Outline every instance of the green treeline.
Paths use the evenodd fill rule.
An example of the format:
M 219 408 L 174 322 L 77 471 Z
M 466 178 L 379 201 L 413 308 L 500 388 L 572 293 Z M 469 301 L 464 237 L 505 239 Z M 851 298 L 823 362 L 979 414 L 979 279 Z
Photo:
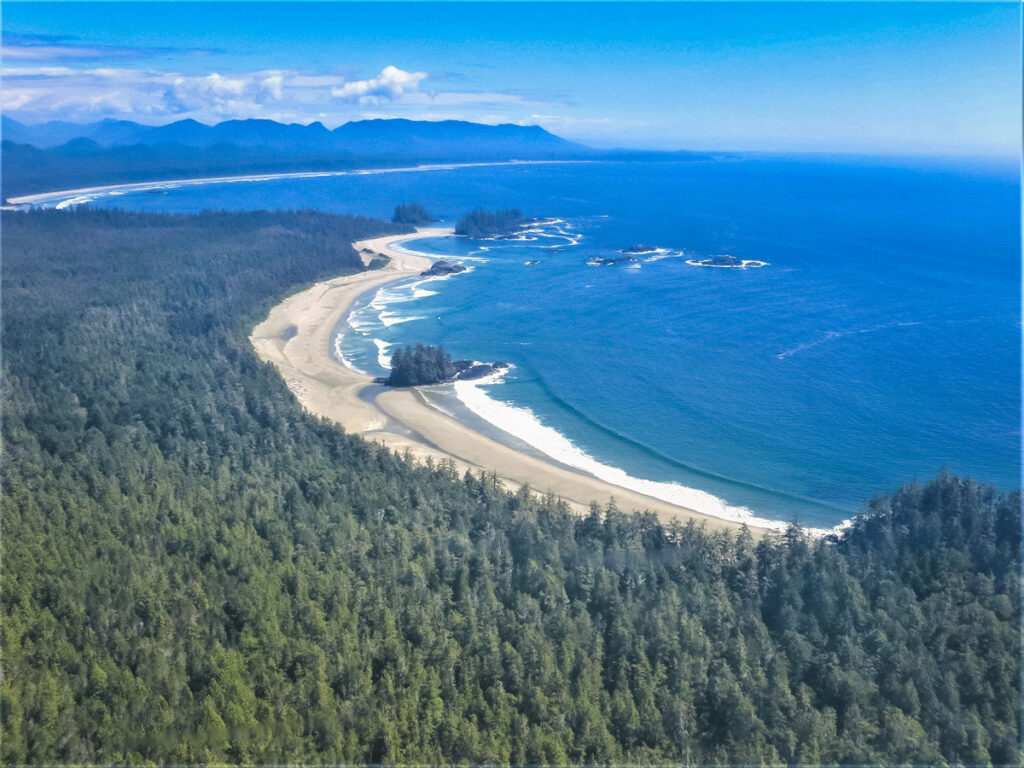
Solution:
M 391 372 L 386 382 L 389 386 L 402 387 L 436 384 L 449 381 L 455 377 L 457 370 L 450 356 L 442 346 L 435 347 L 418 344 L 397 349 L 391 359 Z
M 479 239 L 491 237 L 500 237 L 512 234 L 525 223 L 529 221 L 519 210 L 513 209 L 492 212 L 478 209 L 467 213 L 457 224 L 455 228 L 455 234 Z
M 761 540 L 602 509 L 576 518 L 557 499 L 505 493 L 491 476 L 459 475 L 449 466 L 421 466 L 304 414 L 275 370 L 251 353 L 247 333 L 274 302 L 298 285 L 360 266 L 347 242 L 395 230 L 382 222 L 315 213 L 209 213 L 181 216 L 85 210 L 3 214 L 3 597 L 2 758 L 5 763 L 159 762 L 334 763 L 851 763 L 1020 764 L 1020 499 L 948 475 L 881 499 L 840 538 L 808 541 L 796 528 Z
M 395 209 L 392 220 L 394 223 L 407 224 L 415 226 L 426 226 L 435 221 L 429 212 L 419 203 L 412 203 L 410 204 L 399 204 Z

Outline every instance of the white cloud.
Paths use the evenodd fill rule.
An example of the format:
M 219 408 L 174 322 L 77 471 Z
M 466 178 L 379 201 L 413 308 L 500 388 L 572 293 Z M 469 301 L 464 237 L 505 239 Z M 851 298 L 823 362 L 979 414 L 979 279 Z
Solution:
M 86 75 L 92 72 L 89 70 L 78 70 L 67 67 L 2 67 L 0 73 L 5 78 L 28 77 L 56 77 L 64 75 L 74 75 L 79 74 Z M 6 50 L 3 52 L 6 57 Z
M 432 119 L 464 119 L 482 122 L 523 122 L 546 104 L 519 95 L 489 91 L 427 91 L 421 87 L 429 80 L 428 73 L 387 66 L 375 77 L 358 79 L 338 73 L 270 69 L 250 72 L 215 72 L 192 74 L 141 68 L 44 66 L 29 64 L 0 67 L 4 86 L 0 95 L 0 109 L 12 117 L 32 123 L 56 119 L 83 122 L 113 117 L 153 124 L 189 117 L 209 124 L 228 119 L 263 118 L 303 122 L 315 119 L 334 125 L 361 117 L 366 108 L 378 107 L 396 116 Z
M 273 74 L 269 74 L 260 81 L 261 86 L 267 90 L 272 97 L 279 100 L 283 98 L 283 89 L 282 87 L 284 78 L 282 74 L 277 73 Z
M 378 77 L 366 80 L 350 81 L 339 87 L 332 87 L 331 94 L 335 99 L 347 101 L 356 101 L 361 104 L 376 104 L 382 101 L 392 101 L 408 92 L 416 91 L 421 81 L 427 78 L 427 72 L 408 72 L 393 66 L 388 66 L 383 69 Z
M 25 62 L 107 60 L 139 60 L 172 53 L 208 53 L 202 49 L 174 49 L 163 47 L 135 46 L 123 46 L 87 43 L 74 36 L 27 34 L 4 32 L 2 37 L 3 59 L 9 62 Z
M 94 47 L 56 45 L 37 46 L 4 45 L 3 58 L 8 61 L 39 61 L 75 58 L 79 59 L 98 58 L 106 52 L 101 49 Z

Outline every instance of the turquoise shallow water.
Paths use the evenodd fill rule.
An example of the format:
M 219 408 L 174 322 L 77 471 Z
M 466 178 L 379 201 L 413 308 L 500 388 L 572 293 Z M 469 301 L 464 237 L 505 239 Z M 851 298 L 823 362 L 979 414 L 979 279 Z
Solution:
M 862 508 L 868 498 L 914 478 L 927 478 L 943 467 L 1009 489 L 1020 486 L 1020 350 L 1019 187 L 1014 166 L 794 158 L 746 158 L 711 162 L 521 166 L 184 187 L 159 195 L 137 193 L 98 199 L 93 204 L 152 210 L 303 207 L 387 217 L 394 204 L 416 200 L 449 222 L 472 207 L 518 207 L 529 215 L 558 218 L 524 242 L 477 242 L 455 237 L 412 243 L 414 249 L 466 259 L 472 271 L 449 279 L 387 287 L 355 311 L 340 346 L 352 364 L 374 373 L 396 343 L 442 343 L 457 357 L 508 361 L 515 366 L 503 383 L 463 391 L 461 404 L 441 393 L 448 407 L 471 407 L 549 452 L 569 451 L 638 479 L 694 487 L 765 517 L 828 527 Z M 666 249 L 666 257 L 610 266 L 589 266 L 588 261 L 641 241 Z M 708 269 L 686 264 L 686 259 L 723 253 L 770 262 L 761 269 Z

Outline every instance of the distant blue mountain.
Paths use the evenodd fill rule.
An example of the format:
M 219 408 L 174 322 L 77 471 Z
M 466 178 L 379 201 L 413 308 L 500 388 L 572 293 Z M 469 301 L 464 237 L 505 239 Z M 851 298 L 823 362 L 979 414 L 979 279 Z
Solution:
M 233 120 L 210 126 L 188 119 L 161 126 L 148 126 L 129 121 L 109 120 L 86 124 L 59 122 L 28 125 L 3 117 L 2 180 L 4 195 L 10 197 L 31 193 L 106 184 L 208 176 L 381 167 L 435 163 L 490 162 L 520 160 L 700 160 L 710 158 L 705 153 L 598 150 L 558 137 L 538 126 L 486 125 L 454 120 L 436 122 L 399 119 L 354 121 L 330 130 L 318 122 L 308 125 L 279 123 L 271 120 Z
M 47 148 L 59 146 L 77 138 L 89 137 L 108 121 L 88 124 L 82 124 L 59 121 L 55 121 L 34 125 L 26 125 L 4 115 L 2 121 L 2 134 L 4 140 L 20 144 L 30 144 L 39 148 Z M 109 121 L 113 123 L 120 121 Z
M 399 150 L 408 155 L 431 154 L 458 146 L 466 148 L 484 149 L 511 157 L 524 157 L 539 154 L 560 154 L 571 155 L 591 152 L 589 148 L 554 135 L 538 126 L 525 126 L 510 124 L 486 125 L 454 120 L 431 122 L 392 119 L 388 120 L 369 120 L 346 123 L 332 132 L 338 144 L 360 154 Z
M 282 123 L 260 119 L 227 121 L 211 126 L 189 119 L 155 127 L 127 121 L 109 120 L 86 124 L 52 122 L 29 126 L 7 117 L 3 118 L 3 139 L 20 144 L 29 144 L 42 149 L 57 147 L 75 139 L 87 139 L 104 148 L 140 145 L 151 147 L 172 144 L 188 147 L 210 147 L 227 144 L 250 150 L 298 155 L 385 156 L 394 158 L 471 157 L 533 158 L 555 156 L 573 156 L 592 152 L 588 148 L 554 135 L 540 127 L 508 124 L 486 125 L 454 120 L 435 122 L 400 119 L 354 121 L 330 131 L 318 121 L 308 125 Z

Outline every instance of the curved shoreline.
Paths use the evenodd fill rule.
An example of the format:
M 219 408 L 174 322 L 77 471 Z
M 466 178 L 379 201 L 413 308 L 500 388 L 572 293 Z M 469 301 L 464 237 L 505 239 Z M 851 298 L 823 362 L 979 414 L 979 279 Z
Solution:
M 711 528 L 736 529 L 741 523 L 710 515 L 609 483 L 594 476 L 516 450 L 471 429 L 426 403 L 416 390 L 385 390 L 366 400 L 359 395 L 374 379 L 344 366 L 331 357 L 333 332 L 357 297 L 390 282 L 417 276 L 432 263 L 427 257 L 390 247 L 409 240 L 450 235 L 453 230 L 440 228 L 420 228 L 415 234 L 386 236 L 352 244 L 367 263 L 363 248 L 387 257 L 390 263 L 383 269 L 353 274 L 321 282 L 280 302 L 252 331 L 249 339 L 261 360 L 273 363 L 306 411 L 339 424 L 347 431 L 421 459 L 452 460 L 459 469 L 494 471 L 509 487 L 529 486 L 540 493 L 552 493 L 584 512 L 592 501 L 602 505 L 613 499 L 621 510 L 651 510 L 663 521 L 695 519 Z M 754 533 L 768 530 L 748 523 Z
M 196 186 L 208 184 L 270 181 L 284 179 L 324 178 L 352 175 L 371 175 L 387 173 L 417 172 L 479 167 L 579 163 L 595 162 L 590 160 L 513 160 L 488 162 L 427 164 L 385 168 L 350 169 L 331 171 L 305 171 L 190 178 L 127 183 L 30 194 L 5 199 L 4 207 L 34 206 L 55 203 L 57 208 L 88 203 L 96 196 L 110 196 L 122 193 L 140 192 L 185 186 Z

